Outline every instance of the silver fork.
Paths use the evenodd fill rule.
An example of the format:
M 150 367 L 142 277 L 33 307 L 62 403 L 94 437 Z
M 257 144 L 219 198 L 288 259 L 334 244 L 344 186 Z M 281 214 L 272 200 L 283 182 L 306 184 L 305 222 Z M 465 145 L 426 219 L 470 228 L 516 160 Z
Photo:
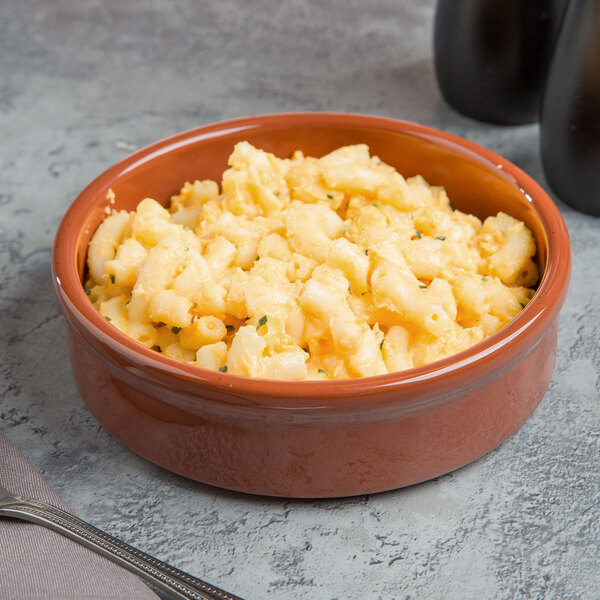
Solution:
M 100 554 L 131 571 L 177 599 L 194 600 L 242 600 L 241 598 L 186 573 L 155 558 L 125 543 L 60 509 L 46 503 L 15 495 L 0 486 L 0 516 L 11 517 L 39 524 L 64 535 Z

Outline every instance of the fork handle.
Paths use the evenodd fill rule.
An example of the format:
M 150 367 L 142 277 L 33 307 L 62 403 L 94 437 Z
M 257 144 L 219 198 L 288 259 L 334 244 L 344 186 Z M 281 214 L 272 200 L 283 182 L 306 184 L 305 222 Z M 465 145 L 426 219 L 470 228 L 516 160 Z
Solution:
M 38 501 L 19 497 L 12 501 L 0 503 L 0 516 L 13 517 L 42 525 L 71 539 L 106 557 L 136 574 L 177 599 L 194 600 L 242 600 L 241 598 L 188 574 L 141 551 L 58 508 Z

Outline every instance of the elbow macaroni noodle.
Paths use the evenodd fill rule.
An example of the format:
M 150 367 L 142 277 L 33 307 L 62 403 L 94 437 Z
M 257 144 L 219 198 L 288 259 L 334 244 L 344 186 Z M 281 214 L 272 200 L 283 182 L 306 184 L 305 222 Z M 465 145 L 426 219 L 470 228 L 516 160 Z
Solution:
M 114 211 L 100 224 L 89 245 L 86 291 L 101 314 L 123 333 L 163 354 L 201 367 L 244 376 L 290 380 L 350 378 L 377 375 L 423 365 L 461 351 L 495 333 L 517 315 L 532 297 L 538 278 L 533 235 L 523 223 L 504 213 L 481 220 L 453 209 L 443 188 L 431 186 L 420 176 L 406 179 L 370 153 L 367 145 L 344 146 L 317 160 L 296 151 L 290 159 L 280 159 L 243 141 L 235 146 L 220 188 L 215 181 L 186 182 L 167 210 L 151 198 L 142 199 L 135 212 Z

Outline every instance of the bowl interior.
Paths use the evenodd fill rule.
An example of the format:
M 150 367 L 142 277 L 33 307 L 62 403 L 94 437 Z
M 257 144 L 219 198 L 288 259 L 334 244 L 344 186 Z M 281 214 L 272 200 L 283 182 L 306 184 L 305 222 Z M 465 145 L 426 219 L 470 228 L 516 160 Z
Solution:
M 375 125 L 367 119 L 354 119 L 341 115 L 313 115 L 313 119 L 295 119 L 281 115 L 263 119 L 241 120 L 232 125 L 222 124 L 185 133 L 153 145 L 118 163 L 95 181 L 86 192 L 85 215 L 77 242 L 77 263 L 80 280 L 84 278 L 87 245 L 96 228 L 106 214 L 106 207 L 111 206 L 117 209 L 134 210 L 141 199 L 151 197 L 165 205 L 185 182 L 200 179 L 212 179 L 220 182 L 234 143 L 245 140 L 280 157 L 288 157 L 298 148 L 306 154 L 319 157 L 343 145 L 365 143 L 371 151 L 406 177 L 421 174 L 430 184 L 444 186 L 454 207 L 482 218 L 504 211 L 525 222 L 533 232 L 537 243 L 537 258 L 541 274 L 545 270 L 548 253 L 548 234 L 530 196 L 524 192 L 512 173 L 516 168 L 495 155 L 453 136 L 408 123 L 402 127 L 382 119 Z M 109 205 L 105 195 L 110 188 L 116 194 L 115 205 Z

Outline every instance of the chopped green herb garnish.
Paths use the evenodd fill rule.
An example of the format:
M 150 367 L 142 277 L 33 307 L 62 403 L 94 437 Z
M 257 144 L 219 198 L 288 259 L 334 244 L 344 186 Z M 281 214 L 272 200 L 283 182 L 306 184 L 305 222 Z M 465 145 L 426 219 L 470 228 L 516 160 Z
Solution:
M 422 237 L 422 233 L 418 230 L 415 231 L 415 236 L 419 239 L 423 238 Z
M 383 338 L 380 343 L 379 347 L 381 350 L 385 341 L 385 338 Z
M 257 326 L 256 325 L 256 330 L 257 330 L 261 327 L 267 323 L 267 315 L 263 315 L 259 320 Z
M 85 289 L 85 291 L 86 295 L 90 296 L 91 294 L 91 290 L 89 289 Z
M 334 196 L 333 195 L 328 193 L 327 196 L 328 199 L 333 200 L 334 198 Z
M 115 275 L 113 274 L 109 274 L 109 277 L 112 284 L 116 283 L 115 282 Z
M 369 250 L 367 249 L 365 249 L 365 255 L 369 256 L 367 255 L 369 255 Z
M 260 260 L 260 256 L 258 254 L 255 259 L 256 261 Z
M 226 329 L 228 333 L 235 331 L 235 327 L 232 325 L 226 325 Z
M 443 236 L 439 235 L 441 236 L 436 236 L 435 239 L 442 241 L 444 241 L 446 238 L 446 236 Z
M 344 236 L 348 234 L 349 228 L 348 224 L 345 224 L 343 228 L 343 233 L 342 233 Z
M 426 285 L 420 285 L 418 286 L 422 289 L 427 289 L 428 286 Z
M 328 376 L 328 373 L 324 370 L 320 368 L 318 369 L 318 373 L 325 374 L 323 375 Z
M 176 335 L 180 332 L 182 328 L 180 327 L 175 327 L 175 326 L 171 328 L 171 332 Z
M 221 372 L 226 373 L 228 368 L 227 365 L 225 365 L 218 368 L 219 372 Z
M 483 281 L 481 282 L 485 282 L 489 280 L 489 277 L 487 276 L 482 276 L 481 280 Z
M 372 206 L 376 207 L 377 208 L 378 208 L 378 204 L 376 203 L 372 203 Z
M 109 316 L 105 316 L 105 319 L 109 322 L 111 322 L 111 318 Z

